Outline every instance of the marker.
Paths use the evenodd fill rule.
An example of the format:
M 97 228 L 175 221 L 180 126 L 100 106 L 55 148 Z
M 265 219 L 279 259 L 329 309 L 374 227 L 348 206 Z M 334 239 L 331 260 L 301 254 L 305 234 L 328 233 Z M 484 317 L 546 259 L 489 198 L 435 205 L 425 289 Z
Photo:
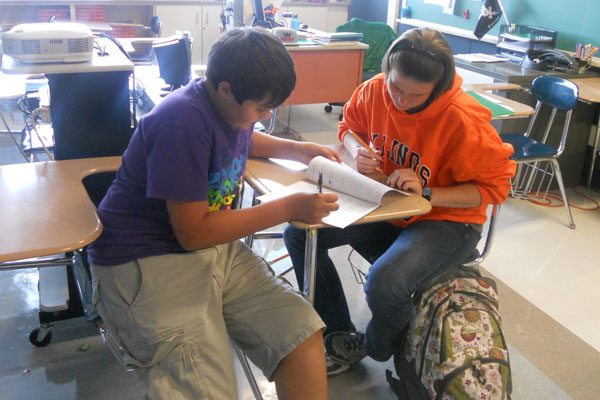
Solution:
M 360 144 L 368 150 L 369 152 L 378 157 L 378 154 L 368 145 L 363 141 L 361 137 L 351 130 L 348 130 L 348 134 L 349 132 L 359 143 Z
M 318 193 L 322 193 L 323 175 L 322 170 L 321 172 L 320 170 L 318 179 L 317 184 Z

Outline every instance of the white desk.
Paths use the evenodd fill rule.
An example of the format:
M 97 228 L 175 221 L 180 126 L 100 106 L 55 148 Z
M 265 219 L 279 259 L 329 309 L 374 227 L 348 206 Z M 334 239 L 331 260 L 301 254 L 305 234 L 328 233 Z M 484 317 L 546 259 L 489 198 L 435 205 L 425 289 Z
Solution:
M 74 73 L 97 72 L 126 71 L 134 71 L 134 64 L 123 54 L 107 39 L 95 39 L 100 46 L 106 46 L 108 54 L 104 56 L 98 55 L 98 50 L 94 48 L 92 60 L 87 62 L 65 63 L 18 63 L 11 57 L 4 54 L 2 58 L 2 71 L 7 74 L 59 74 Z

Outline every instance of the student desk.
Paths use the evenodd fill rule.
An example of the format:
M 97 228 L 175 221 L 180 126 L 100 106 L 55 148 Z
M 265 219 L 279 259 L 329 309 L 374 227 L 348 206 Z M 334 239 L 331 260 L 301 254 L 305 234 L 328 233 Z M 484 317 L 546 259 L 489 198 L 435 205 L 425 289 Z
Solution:
M 364 51 L 368 48 L 368 45 L 361 43 L 350 45 L 338 45 L 334 46 L 310 45 L 286 46 L 294 62 L 297 78 L 295 89 L 283 105 L 293 105 L 318 103 L 345 102 L 349 100 L 352 94 L 362 81 Z
M 574 187 L 582 183 L 584 172 L 584 163 L 587 153 L 590 128 L 597 118 L 593 108 L 581 101 L 577 104 L 573 111 L 569 128 L 569 132 L 565 150 L 558 160 L 562 173 L 565 187 Z M 456 67 L 461 68 L 492 78 L 495 82 L 517 84 L 526 89 L 530 88 L 532 81 L 536 78 L 543 75 L 550 75 L 571 80 L 598 78 L 600 75 L 592 69 L 581 72 L 574 70 L 563 72 L 550 70 L 546 71 L 540 71 L 523 68 L 518 64 L 510 61 L 493 63 L 473 62 L 465 61 L 454 57 Z M 524 133 L 528 127 L 527 119 L 509 118 L 499 120 L 494 124 L 500 133 Z M 507 97 L 520 103 L 535 106 L 535 98 L 526 90 L 510 90 L 505 93 Z M 561 121 L 564 121 L 563 116 L 559 114 L 556 126 L 550 131 L 550 140 L 560 137 Z M 532 136 L 536 140 L 542 137 L 545 129 L 541 129 L 544 124 L 540 122 L 534 129 Z M 550 115 L 549 110 L 543 109 L 539 117 L 539 121 L 547 121 Z
M 29 337 L 31 343 L 37 346 L 45 346 L 51 341 L 51 322 L 84 316 L 84 312 L 75 281 L 73 269 L 64 266 L 74 266 L 75 259 L 61 254 L 78 250 L 95 240 L 101 234 L 101 225 L 92 202 L 81 180 L 91 174 L 116 170 L 120 164 L 121 157 L 105 157 L 8 165 L 0 167 L 0 218 L 3 227 L 0 239 L 0 270 L 45 267 L 40 269 L 38 286 L 40 298 L 39 328 L 34 328 Z M 53 256 L 43 260 L 32 258 Z
M 512 90 L 519 89 L 522 87 L 516 84 L 506 83 L 498 82 L 500 83 L 478 84 L 467 84 L 462 87 L 465 91 L 469 90 L 486 97 L 493 99 L 500 105 L 513 110 L 513 114 L 494 117 L 492 119 L 501 119 L 522 118 L 527 117 L 533 114 L 534 109 L 530 106 L 505 97 L 499 96 L 487 91 L 500 90 Z
M 347 102 L 356 88 L 362 81 L 362 75 L 364 52 L 369 45 L 359 43 L 351 45 L 336 46 L 310 45 L 285 46 L 294 62 L 296 74 L 296 87 L 283 105 L 293 105 L 338 102 Z M 160 80 L 157 66 L 136 66 L 136 75 L 144 84 L 150 103 L 146 108 L 150 109 L 161 101 L 160 88 L 165 84 Z M 192 66 L 193 72 L 203 69 L 198 66 Z
M 82 179 L 91 174 L 117 170 L 121 161 L 120 155 L 113 157 L 89 158 L 0 166 L 0 219 L 3 226 L 0 243 L 0 269 L 35 267 L 36 263 L 19 263 L 14 261 L 63 253 L 80 249 L 95 240 L 101 234 L 101 225 L 93 205 L 82 183 Z
M 587 102 L 598 104 L 600 103 L 600 78 L 584 78 L 582 79 L 568 79 L 577 85 L 579 89 L 579 98 Z M 597 150 L 600 142 L 600 106 L 597 106 L 596 114 L 597 114 L 596 130 L 593 148 L 590 168 L 587 180 L 587 186 L 590 186 L 593 174 Z
M 294 171 L 274 163 L 266 159 L 249 158 L 246 167 L 244 178 L 256 191 L 262 195 L 305 179 L 305 171 Z M 431 203 L 419 196 L 411 195 L 396 199 L 378 208 L 359 220 L 355 224 L 375 222 L 398 219 L 424 214 L 430 211 Z M 304 291 L 309 301 L 313 304 L 316 262 L 317 229 L 330 226 L 322 223 L 310 224 L 292 220 L 292 225 L 298 228 L 305 229 L 307 233 L 306 240 Z M 380 174 L 372 177 L 379 180 L 384 176 Z
M 96 44 L 101 47 L 106 46 L 106 53 L 101 55 L 94 49 L 91 61 L 74 63 L 16 63 L 12 57 L 4 55 L 2 59 L 2 71 L 7 74 L 45 74 L 48 79 L 50 98 L 50 110 L 55 140 L 55 159 L 66 159 L 120 155 L 126 147 L 133 132 L 135 115 L 130 110 L 130 79 L 134 69 L 133 63 L 108 39 L 97 39 Z

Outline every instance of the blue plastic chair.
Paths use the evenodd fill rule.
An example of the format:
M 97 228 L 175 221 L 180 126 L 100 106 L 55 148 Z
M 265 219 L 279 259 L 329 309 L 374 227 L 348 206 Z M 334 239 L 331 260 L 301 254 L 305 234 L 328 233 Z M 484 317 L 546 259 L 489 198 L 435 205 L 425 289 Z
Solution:
M 512 181 L 512 189 L 511 193 L 512 197 L 527 198 L 536 184 L 536 196 L 543 192 L 544 199 L 555 175 L 559 187 L 564 205 L 568 215 L 569 227 L 574 230 L 575 226 L 565 190 L 558 159 L 564 150 L 567 138 L 570 119 L 578 97 L 578 87 L 573 83 L 567 80 L 552 76 L 541 76 L 532 81 L 531 92 L 537 99 L 535 110 L 525 134 L 504 133 L 500 135 L 503 141 L 511 144 L 514 148 L 514 153 L 511 159 L 515 160 L 518 164 L 517 172 Z M 541 140 L 537 141 L 530 137 L 533 127 L 543 105 L 551 107 L 552 111 Z M 565 121 L 558 147 L 547 144 L 548 136 L 558 110 L 566 111 Z

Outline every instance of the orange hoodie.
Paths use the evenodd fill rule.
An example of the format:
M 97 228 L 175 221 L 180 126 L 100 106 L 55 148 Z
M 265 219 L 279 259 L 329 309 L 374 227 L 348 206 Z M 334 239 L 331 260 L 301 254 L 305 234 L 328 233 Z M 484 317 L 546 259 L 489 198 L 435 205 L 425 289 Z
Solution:
M 507 198 L 510 188 L 510 179 L 515 173 L 516 163 L 508 159 L 513 152 L 512 146 L 503 143 L 491 123 L 491 111 L 479 104 L 476 100 L 461 89 L 462 78 L 456 74 L 453 87 L 436 99 L 422 111 L 412 114 L 396 109 L 389 95 L 382 73 L 358 87 L 344 109 L 344 119 L 339 125 L 338 138 L 342 141 L 349 128 L 359 134 L 383 157 L 383 172 L 387 175 L 400 168 L 413 168 L 425 187 L 446 187 L 464 183 L 474 183 L 481 194 L 482 202 L 479 207 L 467 208 L 451 208 L 433 207 L 428 214 L 414 217 L 407 221 L 394 221 L 395 224 L 403 226 L 422 219 L 441 220 L 480 224 L 485 223 L 487 205 L 503 202 Z

